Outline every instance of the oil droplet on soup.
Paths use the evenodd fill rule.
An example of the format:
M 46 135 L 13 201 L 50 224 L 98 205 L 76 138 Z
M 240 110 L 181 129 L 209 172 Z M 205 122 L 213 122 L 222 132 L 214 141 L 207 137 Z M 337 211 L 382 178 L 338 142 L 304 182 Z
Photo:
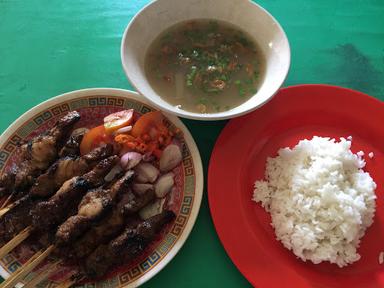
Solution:
M 264 59 L 258 46 L 242 31 L 230 24 L 220 21 L 215 21 L 204 19 L 200 19 L 176 24 L 160 34 L 150 46 L 146 55 L 145 64 L 146 75 L 153 89 L 166 101 L 179 109 L 200 113 L 214 113 L 229 110 L 243 103 L 256 93 L 264 73 Z

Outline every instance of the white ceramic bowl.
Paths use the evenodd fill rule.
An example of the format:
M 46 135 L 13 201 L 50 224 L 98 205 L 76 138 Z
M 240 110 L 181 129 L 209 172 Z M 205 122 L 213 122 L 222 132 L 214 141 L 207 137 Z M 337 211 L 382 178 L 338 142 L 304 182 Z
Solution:
M 287 37 L 278 22 L 264 9 L 258 5 L 247 0 L 185 0 L 181 1 L 169 0 L 157 0 L 144 7 L 132 20 L 128 25 L 124 33 L 121 45 L 121 59 L 124 70 L 132 85 L 154 105 L 161 109 L 185 118 L 204 120 L 217 120 L 231 118 L 247 113 L 261 106 L 271 99 L 283 83 L 288 73 L 290 62 L 290 49 Z M 194 113 L 176 108 L 161 98 L 152 88 L 145 75 L 144 65 L 146 53 L 153 40 L 165 30 L 176 23 L 193 19 L 215 19 L 231 23 L 247 33 L 259 45 L 266 60 L 266 69 L 263 81 L 257 93 L 244 103 L 228 111 L 209 114 Z

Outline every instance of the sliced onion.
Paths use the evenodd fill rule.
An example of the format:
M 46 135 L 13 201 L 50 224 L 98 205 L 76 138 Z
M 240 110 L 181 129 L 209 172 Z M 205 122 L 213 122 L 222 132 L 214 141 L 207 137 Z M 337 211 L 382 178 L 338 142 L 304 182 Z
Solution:
M 158 198 L 162 198 L 166 196 L 171 190 L 174 185 L 174 175 L 171 171 L 171 173 L 168 173 L 161 176 L 159 178 L 155 185 L 155 193 Z
M 149 163 L 144 162 L 140 162 L 135 168 L 136 176 L 137 181 L 141 183 L 154 183 L 159 175 L 159 171 L 156 167 Z
M 114 132 L 115 135 L 120 134 L 127 133 L 131 131 L 132 130 L 132 126 L 125 126 L 127 127 L 123 127 L 119 129 Z
M 134 111 L 133 109 L 127 109 L 129 110 L 124 110 L 120 111 L 110 114 L 105 117 L 104 118 L 104 123 L 112 122 L 118 120 L 124 120 L 129 121 L 133 117 Z
M 125 153 L 121 158 L 121 167 L 122 165 L 123 169 L 128 170 L 133 168 L 141 162 L 142 158 L 142 154 L 141 154 L 137 152 L 132 151 Z
M 169 144 L 164 150 L 160 158 L 159 165 L 161 173 L 162 172 L 167 172 L 178 166 L 182 159 L 182 155 L 179 146 L 178 146 L 174 144 Z
M 154 189 L 154 185 L 145 183 L 135 183 L 132 185 L 132 189 L 134 193 L 138 196 L 142 196 L 143 195 L 149 190 Z

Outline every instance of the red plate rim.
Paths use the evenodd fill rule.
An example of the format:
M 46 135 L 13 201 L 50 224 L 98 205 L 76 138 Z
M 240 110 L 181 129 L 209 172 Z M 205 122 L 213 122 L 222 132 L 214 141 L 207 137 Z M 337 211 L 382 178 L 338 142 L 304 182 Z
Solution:
M 384 150 L 384 123 L 384 107 L 384 103 L 377 99 L 363 93 L 346 88 L 321 84 L 306 84 L 282 88 L 271 101 L 262 107 L 244 116 L 231 120 L 222 131 L 215 144 L 210 160 L 208 172 L 208 195 L 209 205 L 215 228 L 221 242 L 230 258 L 238 269 L 253 286 L 262 287 L 324 287 L 328 286 L 339 287 L 326 278 L 324 283 L 311 284 L 306 277 L 310 276 L 317 277 L 316 271 L 310 271 L 304 276 L 298 274 L 295 267 L 282 264 L 279 259 L 271 258 L 267 251 L 260 251 L 260 241 L 257 239 L 246 220 L 247 211 L 242 211 L 241 201 L 235 192 L 239 190 L 244 194 L 244 184 L 240 176 L 245 173 L 243 164 L 247 161 L 245 154 L 252 150 L 253 141 L 244 141 L 239 144 L 236 139 L 245 140 L 240 137 L 241 133 L 252 133 L 255 138 L 265 125 L 273 125 L 273 116 L 285 114 L 285 109 L 290 110 L 286 113 L 303 110 L 298 104 L 296 107 L 278 106 L 286 103 L 289 96 L 293 104 L 303 100 L 304 94 L 306 103 L 311 95 L 315 96 L 324 95 L 322 99 L 312 97 L 310 101 L 315 110 L 323 109 L 325 113 L 334 113 L 339 114 L 343 117 L 356 117 L 363 123 L 355 123 L 360 130 L 365 125 L 371 125 L 382 139 L 375 141 L 374 146 L 382 151 Z M 348 280 L 344 280 L 341 272 L 333 277 L 335 281 L 353 286 L 357 276 Z M 384 287 L 384 273 L 377 273 L 375 269 L 376 282 L 368 287 Z M 252 131 L 247 128 L 253 119 L 260 118 L 262 115 L 267 123 L 259 122 L 259 127 Z M 234 155 L 227 149 L 237 143 L 238 145 L 238 155 Z M 371 137 L 370 132 L 362 131 L 363 137 Z M 308 114 L 308 122 L 313 121 L 317 123 L 315 118 Z M 296 265 L 313 265 L 294 259 L 300 263 Z M 377 205 L 376 214 L 382 203 Z M 274 242 L 281 244 L 274 239 L 269 239 Z M 353 110 L 360 112 L 357 116 Z

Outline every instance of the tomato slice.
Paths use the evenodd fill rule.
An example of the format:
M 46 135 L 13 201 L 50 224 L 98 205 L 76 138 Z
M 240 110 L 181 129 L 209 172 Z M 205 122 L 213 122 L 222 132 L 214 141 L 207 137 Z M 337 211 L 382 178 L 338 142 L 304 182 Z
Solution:
M 161 112 L 159 111 L 154 111 L 142 115 L 136 122 L 133 127 L 131 131 L 131 135 L 135 136 L 133 137 L 138 137 L 142 135 L 146 134 L 150 132 L 151 128 L 155 128 L 161 125 L 162 125 L 163 120 L 163 116 Z
M 107 134 L 111 134 L 115 131 L 123 127 L 127 126 L 131 124 L 133 120 L 133 116 L 134 112 L 133 109 L 128 109 L 130 110 L 125 110 L 114 113 L 109 115 L 104 118 L 104 124 L 105 130 Z
M 100 125 L 89 130 L 84 136 L 80 144 L 80 151 L 81 155 L 83 155 L 89 153 L 90 151 L 104 143 L 111 143 L 112 141 L 111 137 L 107 134 L 104 125 Z

